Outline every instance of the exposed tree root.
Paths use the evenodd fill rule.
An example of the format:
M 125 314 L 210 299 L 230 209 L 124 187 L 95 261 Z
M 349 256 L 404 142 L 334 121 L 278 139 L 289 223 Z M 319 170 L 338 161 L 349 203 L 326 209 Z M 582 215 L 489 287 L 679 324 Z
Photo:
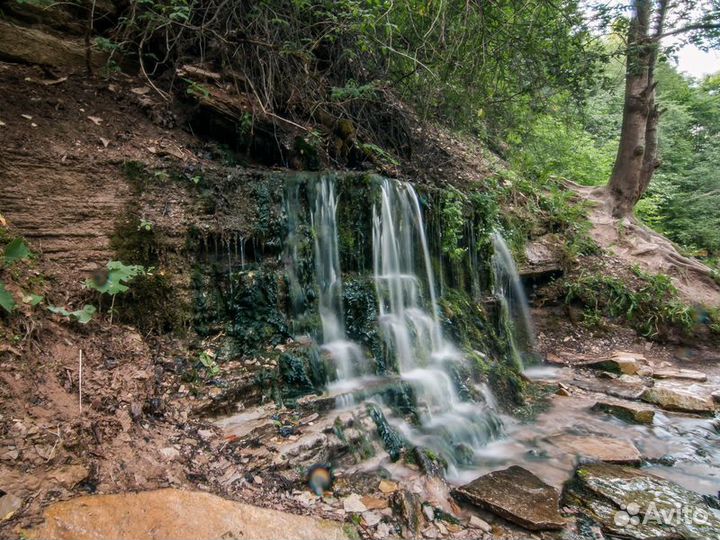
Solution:
M 634 217 L 627 217 L 619 219 L 613 217 L 609 191 L 603 188 L 581 186 L 568 181 L 566 186 L 592 205 L 588 216 L 593 226 L 590 235 L 604 249 L 627 261 L 628 266 L 638 265 L 648 272 L 668 274 L 686 301 L 693 304 L 703 304 L 707 306 L 720 306 L 720 286 L 714 281 L 712 270 L 697 259 L 680 254 L 678 246 L 661 234 L 651 230 Z

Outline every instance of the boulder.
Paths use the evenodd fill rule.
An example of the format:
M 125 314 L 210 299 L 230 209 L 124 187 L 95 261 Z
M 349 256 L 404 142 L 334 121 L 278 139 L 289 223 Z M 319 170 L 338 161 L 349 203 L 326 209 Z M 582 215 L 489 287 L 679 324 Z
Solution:
M 489 511 L 530 530 L 546 530 L 561 529 L 564 525 L 564 521 L 558 510 L 559 493 L 529 471 L 519 466 L 511 466 L 509 468 L 484 475 L 451 492 L 456 499 L 468 502 Z
M 536 280 L 541 279 L 546 276 L 549 278 L 554 275 L 563 273 L 561 242 L 558 238 L 552 235 L 547 235 L 537 240 L 527 243 L 525 250 L 525 259 L 524 263 L 518 270 L 520 275 L 525 279 Z
M 227 500 L 208 493 L 170 489 L 163 489 L 154 491 L 81 497 L 53 504 L 46 509 L 43 524 L 29 531 L 27 537 L 36 539 L 51 538 L 58 540 L 98 540 L 104 538 L 126 539 L 149 538 L 167 538 L 192 540 L 219 538 L 246 538 L 271 540 L 285 538 L 313 540 L 317 539 L 338 540 L 348 538 L 341 523 L 292 514 Z
M 704 392 L 702 388 L 691 386 L 679 386 L 671 383 L 661 382 L 646 390 L 642 396 L 642 400 L 657 405 L 662 408 L 667 410 L 703 414 L 712 414 L 715 409 L 715 403 L 709 392 Z
M 569 453 L 579 455 L 577 456 L 610 463 L 627 464 L 639 464 L 641 460 L 640 453 L 633 443 L 620 439 L 614 439 L 602 437 L 582 436 L 569 435 L 565 434 L 550 438 L 551 442 L 563 450 Z
M 663 379 L 681 379 L 699 382 L 703 382 L 707 381 L 707 374 L 694 370 L 684 369 L 666 368 L 664 369 L 658 369 L 654 371 L 653 376 L 654 378 Z
M 691 539 L 720 540 L 720 521 L 701 496 L 672 482 L 646 473 L 634 468 L 608 464 L 593 464 L 577 467 L 574 478 L 566 483 L 563 492 L 563 504 L 581 512 L 601 526 L 605 532 L 625 538 L 666 540 Z
M 642 424 L 652 424 L 654 419 L 655 412 L 653 408 L 644 405 L 626 401 L 612 400 L 602 400 L 595 403 L 591 408 L 591 410 L 610 414 L 627 422 Z

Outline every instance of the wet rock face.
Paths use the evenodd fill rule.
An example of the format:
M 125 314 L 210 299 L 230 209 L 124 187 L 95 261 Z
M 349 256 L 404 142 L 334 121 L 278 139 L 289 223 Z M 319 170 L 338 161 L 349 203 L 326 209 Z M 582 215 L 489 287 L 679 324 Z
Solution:
M 702 382 L 707 381 L 707 374 L 698 371 L 687 369 L 665 368 L 667 369 L 658 369 L 654 370 L 653 377 L 659 379 L 681 379 Z
M 348 538 L 341 523 L 301 516 L 230 501 L 207 493 L 165 489 L 155 491 L 126 494 L 81 497 L 52 505 L 46 511 L 44 524 L 30 531 L 29 538 L 46 538 L 84 540 L 108 538 L 124 539 L 149 538 L 200 539 L 221 538 L 246 538 L 274 540 L 284 538 L 315 540 L 343 540 Z
M 653 424 L 655 411 L 650 407 L 626 401 L 603 400 L 597 402 L 593 405 L 592 410 L 608 413 L 627 422 L 642 424 Z
M 659 382 L 644 392 L 642 396 L 643 401 L 655 404 L 666 410 L 686 412 L 701 414 L 712 414 L 715 409 L 715 403 L 709 392 L 702 391 L 705 390 L 698 386 L 681 386 L 667 382 Z
M 605 532 L 623 537 L 639 539 L 720 539 L 720 519 L 700 495 L 671 482 L 630 467 L 605 464 L 595 464 L 578 467 L 574 479 L 566 484 L 563 494 L 563 505 L 573 507 L 602 526 Z
M 630 442 L 625 440 L 602 437 L 578 436 L 566 434 L 557 436 L 552 438 L 551 442 L 560 448 L 570 453 L 576 454 L 577 456 L 610 463 L 627 464 L 639 464 L 641 459 L 640 451 Z
M 454 491 L 453 496 L 460 500 L 469 502 L 530 530 L 546 530 L 561 529 L 565 523 L 558 509 L 559 493 L 523 467 L 513 466 L 507 469 L 493 472 L 478 478 Z

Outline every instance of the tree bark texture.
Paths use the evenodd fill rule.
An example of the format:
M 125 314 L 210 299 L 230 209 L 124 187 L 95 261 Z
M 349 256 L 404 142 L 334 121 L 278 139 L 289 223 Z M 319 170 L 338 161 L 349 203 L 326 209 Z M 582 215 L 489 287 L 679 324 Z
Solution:
M 635 0 L 635 12 L 631 21 L 628 34 L 626 78 L 623 117 L 619 147 L 609 184 L 609 189 L 613 199 L 613 214 L 617 217 L 622 217 L 630 214 L 642 193 L 643 167 L 652 154 L 653 164 L 655 159 L 654 152 L 657 145 L 657 118 L 652 122 L 654 125 L 648 134 L 648 120 L 655 107 L 654 98 L 654 84 L 651 80 L 651 62 L 654 58 L 654 45 L 649 33 L 651 6 L 651 0 Z M 652 137 L 650 141 L 645 140 L 648 135 Z M 651 149 L 646 147 L 649 141 Z

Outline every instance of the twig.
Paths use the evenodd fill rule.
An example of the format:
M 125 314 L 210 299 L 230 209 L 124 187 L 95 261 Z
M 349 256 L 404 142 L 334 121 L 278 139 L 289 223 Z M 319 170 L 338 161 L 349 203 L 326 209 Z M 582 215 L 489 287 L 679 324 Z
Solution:
M 86 29 L 85 38 L 85 52 L 86 70 L 88 76 L 92 75 L 92 58 L 91 41 L 91 37 L 94 27 L 94 16 L 96 5 L 96 0 L 93 0 L 90 11 Z
M 78 377 L 79 397 L 79 405 L 80 413 L 82 413 L 82 366 L 83 354 L 82 349 L 80 349 L 79 356 L 79 373 Z

